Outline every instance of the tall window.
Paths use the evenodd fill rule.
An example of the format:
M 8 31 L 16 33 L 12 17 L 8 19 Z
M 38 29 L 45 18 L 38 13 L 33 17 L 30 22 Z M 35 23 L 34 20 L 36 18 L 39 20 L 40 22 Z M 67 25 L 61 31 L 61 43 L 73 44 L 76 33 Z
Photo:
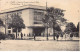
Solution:
M 39 25 L 42 21 L 43 16 L 44 18 L 44 13 L 42 12 L 34 11 L 34 24 L 38 24 L 39 22 Z

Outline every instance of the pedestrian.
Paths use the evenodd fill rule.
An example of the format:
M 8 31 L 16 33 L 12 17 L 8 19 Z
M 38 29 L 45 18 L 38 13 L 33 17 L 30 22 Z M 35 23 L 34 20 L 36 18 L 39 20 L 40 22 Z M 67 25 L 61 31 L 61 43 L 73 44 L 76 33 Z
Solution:
M 63 38 L 63 33 L 61 33 L 61 41 Z
M 58 42 L 59 35 L 57 33 L 56 37 Z
M 34 36 L 34 41 L 35 39 L 35 33 L 33 34 Z
M 21 39 L 24 39 L 22 38 L 23 36 L 22 31 L 21 33 Z
M 71 40 L 72 40 L 73 34 L 72 32 L 70 35 Z

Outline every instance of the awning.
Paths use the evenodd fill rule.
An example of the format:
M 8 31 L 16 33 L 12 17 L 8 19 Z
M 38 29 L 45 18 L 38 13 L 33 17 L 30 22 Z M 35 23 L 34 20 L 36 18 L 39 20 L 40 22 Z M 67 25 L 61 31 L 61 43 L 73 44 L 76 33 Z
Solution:
M 40 24 L 34 24 L 36 25 L 27 26 L 25 26 L 29 28 L 33 28 L 42 27 L 40 28 L 45 27 L 44 25 Z

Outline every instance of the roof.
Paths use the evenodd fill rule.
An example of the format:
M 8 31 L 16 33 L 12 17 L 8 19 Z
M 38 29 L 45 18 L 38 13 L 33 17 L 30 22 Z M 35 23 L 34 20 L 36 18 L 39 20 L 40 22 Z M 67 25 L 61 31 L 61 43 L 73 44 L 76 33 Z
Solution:
M 35 9 L 42 10 L 46 10 L 46 7 L 42 6 L 34 5 L 29 5 L 31 4 L 27 5 L 17 7 L 4 10 L 1 10 L 0 13 L 1 15 L 1 13 L 5 13 L 17 11 L 27 9 Z

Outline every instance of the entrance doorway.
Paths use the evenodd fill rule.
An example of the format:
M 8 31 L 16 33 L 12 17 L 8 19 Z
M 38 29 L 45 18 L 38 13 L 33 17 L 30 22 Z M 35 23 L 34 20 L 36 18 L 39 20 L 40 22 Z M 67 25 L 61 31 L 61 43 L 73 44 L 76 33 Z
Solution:
M 46 28 L 42 28 L 38 27 L 40 28 L 33 28 L 33 33 L 37 36 L 41 36 L 41 34 L 45 29 Z

